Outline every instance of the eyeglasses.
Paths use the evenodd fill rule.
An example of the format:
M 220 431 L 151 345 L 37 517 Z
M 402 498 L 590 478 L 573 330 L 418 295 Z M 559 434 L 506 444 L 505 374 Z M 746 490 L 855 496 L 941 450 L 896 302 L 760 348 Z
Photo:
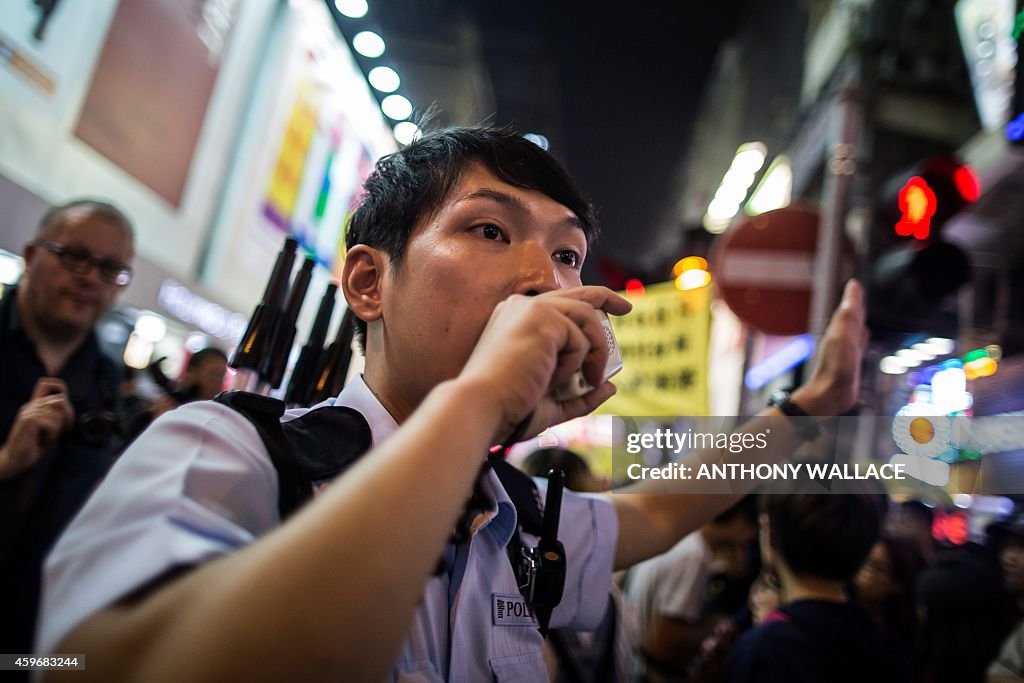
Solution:
M 70 272 L 80 275 L 88 273 L 91 267 L 97 268 L 101 279 L 107 283 L 121 287 L 126 286 L 132 279 L 132 269 L 128 265 L 112 259 L 96 259 L 87 250 L 71 247 L 40 239 L 34 242 L 56 256 L 63 267 Z

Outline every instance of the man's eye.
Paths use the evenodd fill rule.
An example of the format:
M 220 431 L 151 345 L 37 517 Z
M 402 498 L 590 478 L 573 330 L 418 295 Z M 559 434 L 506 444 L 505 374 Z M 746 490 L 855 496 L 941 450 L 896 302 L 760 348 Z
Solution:
M 86 262 L 90 259 L 90 255 L 83 251 L 75 248 L 64 248 L 62 256 L 69 261 L 78 264 Z
M 486 239 L 492 241 L 504 240 L 505 238 L 503 231 L 498 226 L 491 224 L 484 224 L 474 228 Z
M 557 251 L 555 257 L 563 264 L 573 268 L 578 268 L 581 264 L 581 257 L 576 251 L 569 249 Z

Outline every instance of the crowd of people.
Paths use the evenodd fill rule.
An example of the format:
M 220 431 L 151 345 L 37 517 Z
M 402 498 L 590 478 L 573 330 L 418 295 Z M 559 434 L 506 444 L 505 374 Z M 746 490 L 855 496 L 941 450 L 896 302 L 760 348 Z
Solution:
M 890 501 L 883 493 L 866 491 L 857 495 L 749 495 L 676 544 L 673 548 L 620 574 L 624 588 L 616 634 L 595 633 L 583 652 L 559 651 L 550 670 L 554 681 L 581 680 L 559 674 L 559 664 L 615 645 L 615 680 L 666 683 L 869 680 L 932 683 L 963 681 L 1024 681 L 1024 513 L 988 525 L 983 538 L 964 545 L 945 544 L 933 538 L 934 510 L 919 500 Z M 540 476 L 553 466 L 566 467 L 584 487 L 594 479 L 582 458 L 562 449 L 541 449 L 523 461 L 528 472 Z
M 886 524 L 887 500 L 875 491 L 829 496 L 680 493 L 652 480 L 611 491 L 570 451 L 541 451 L 523 464 L 532 476 L 556 467 L 568 477 L 556 514 L 540 505 L 553 485 L 517 472 L 487 453 L 596 408 L 616 391 L 602 376 L 608 349 L 595 311 L 624 316 L 631 304 L 606 288 L 581 285 L 581 265 L 597 230 L 591 207 L 553 156 L 511 131 L 479 128 L 433 132 L 378 162 L 350 224 L 341 288 L 355 317 L 366 370 L 321 408 L 280 412 L 271 401 L 215 399 L 227 360 L 221 352 L 198 353 L 167 403 L 124 409 L 121 368 L 101 354 L 93 327 L 132 277 L 133 233 L 128 218 L 108 203 L 80 200 L 50 211 L 25 249 L 25 275 L 0 304 L 2 426 L 0 456 L 0 584 L 5 604 L 0 653 L 84 653 L 86 671 L 46 673 L 83 680 L 481 680 L 904 681 L 982 680 L 989 665 L 998 676 L 1021 675 L 1024 639 L 1019 628 L 999 651 L 1024 606 L 1024 531 L 1012 523 L 993 529 L 994 563 L 983 554 L 938 552 L 929 539 Z M 841 415 L 857 401 L 865 341 L 863 291 L 851 281 L 824 335 L 807 381 L 739 429 L 756 432 L 771 418 Z M 756 454 L 758 461 L 785 461 L 807 437 L 795 426 Z M 593 390 L 567 401 L 551 395 L 581 368 Z M 750 463 L 753 453 L 717 453 L 726 462 Z

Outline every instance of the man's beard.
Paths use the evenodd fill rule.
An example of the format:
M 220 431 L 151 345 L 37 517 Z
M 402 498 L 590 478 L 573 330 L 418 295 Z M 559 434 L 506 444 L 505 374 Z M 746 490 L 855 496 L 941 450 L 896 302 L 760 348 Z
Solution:
M 45 316 L 36 319 L 37 326 L 41 333 L 52 343 L 63 344 L 69 343 L 84 335 L 91 327 L 91 325 L 84 325 L 61 320 L 51 316 Z
M 25 312 L 31 317 L 33 325 L 43 337 L 50 343 L 59 345 L 71 343 L 87 334 L 96 321 L 92 320 L 85 322 L 66 320 L 48 310 L 48 303 L 44 301 L 27 301 L 29 310 Z

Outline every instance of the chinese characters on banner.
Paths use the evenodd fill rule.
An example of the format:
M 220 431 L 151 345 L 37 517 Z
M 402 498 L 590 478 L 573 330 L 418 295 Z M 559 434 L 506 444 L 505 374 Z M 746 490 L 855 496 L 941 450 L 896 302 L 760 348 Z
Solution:
M 598 412 L 629 416 L 700 416 L 708 413 L 708 388 L 707 379 L 711 292 L 709 286 L 682 292 L 670 282 L 647 286 L 644 295 L 631 299 L 635 307 L 630 314 L 620 317 L 611 316 L 612 324 L 623 358 L 624 369 L 612 380 L 618 388 L 618 393 L 600 407 Z

